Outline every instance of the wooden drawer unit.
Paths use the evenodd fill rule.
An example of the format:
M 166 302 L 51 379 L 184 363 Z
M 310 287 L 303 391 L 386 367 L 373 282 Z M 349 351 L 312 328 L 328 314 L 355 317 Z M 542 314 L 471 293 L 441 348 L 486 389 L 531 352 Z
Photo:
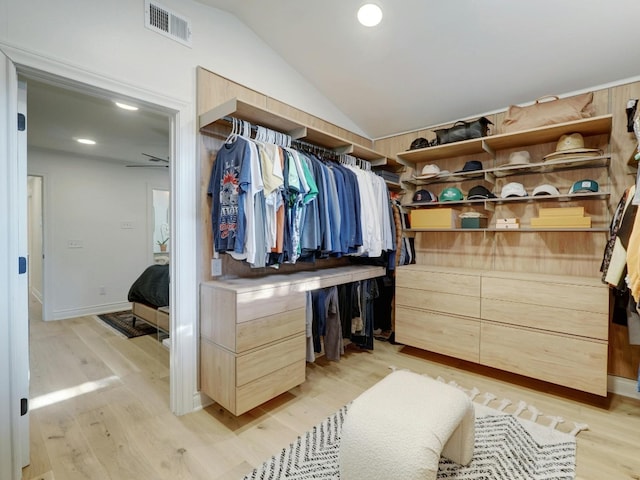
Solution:
M 240 415 L 304 382 L 306 366 L 306 339 L 305 335 L 306 291 L 385 275 L 385 268 L 359 265 L 250 278 L 237 277 L 202 283 L 200 293 L 200 390 L 235 415 Z
M 480 363 L 485 365 L 599 395 L 607 396 L 607 343 L 603 341 L 594 341 L 587 339 L 482 321 L 481 332 Z
M 275 284 L 261 285 L 253 279 L 244 279 L 233 282 L 208 282 L 201 285 L 201 390 L 218 403 L 235 415 L 239 415 L 304 382 L 305 376 L 305 316 L 306 294 L 291 284 Z
M 455 316 L 401 306 L 396 306 L 396 340 L 400 343 L 442 354 L 474 362 L 479 362 L 480 321 L 476 319 L 465 317 Z
M 396 339 L 401 343 L 523 375 L 599 395 L 607 396 L 607 366 L 609 298 L 608 289 L 599 279 L 553 275 L 456 269 L 413 265 L 398 268 L 396 284 Z

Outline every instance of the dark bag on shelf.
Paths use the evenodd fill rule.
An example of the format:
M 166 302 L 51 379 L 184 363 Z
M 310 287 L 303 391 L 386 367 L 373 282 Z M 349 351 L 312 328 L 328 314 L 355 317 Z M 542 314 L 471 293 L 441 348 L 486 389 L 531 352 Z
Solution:
M 434 130 L 437 137 L 437 144 L 441 145 L 470 139 L 483 137 L 488 135 L 488 125 L 493 124 L 485 116 L 478 119 L 470 122 L 460 121 L 456 122 L 452 127 L 443 129 Z

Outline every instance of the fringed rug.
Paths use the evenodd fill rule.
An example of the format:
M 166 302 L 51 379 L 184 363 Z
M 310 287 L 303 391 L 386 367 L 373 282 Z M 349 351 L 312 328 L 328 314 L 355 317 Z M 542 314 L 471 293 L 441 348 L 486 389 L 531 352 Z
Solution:
M 588 426 L 584 424 L 574 424 L 563 432 L 557 428 L 564 420 L 560 417 L 544 415 L 534 407 L 521 402 L 514 405 L 509 399 L 499 399 L 489 393 L 481 395 L 477 389 L 467 390 L 452 382 L 448 382 L 467 393 L 474 402 L 476 416 L 475 431 L 476 440 L 473 459 L 468 466 L 461 466 L 443 458 L 440 459 L 438 479 L 487 480 L 502 479 L 507 480 L 562 480 L 575 478 L 576 435 Z M 348 404 L 301 436 L 293 443 L 245 477 L 244 480 L 285 480 L 289 479 L 304 480 L 312 479 L 339 480 L 338 456 L 341 428 L 348 411 Z
M 131 310 L 123 311 L 97 315 L 99 319 L 128 338 L 132 338 L 157 333 L 157 329 L 154 327 L 143 321 L 138 319 L 134 322 L 134 317 Z

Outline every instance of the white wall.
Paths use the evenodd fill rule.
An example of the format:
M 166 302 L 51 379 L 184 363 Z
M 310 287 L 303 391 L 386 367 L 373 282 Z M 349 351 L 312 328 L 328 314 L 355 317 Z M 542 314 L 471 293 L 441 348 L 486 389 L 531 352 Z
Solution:
M 361 130 L 239 20 L 229 13 L 188 0 L 159 0 L 160 4 L 191 20 L 193 47 L 189 48 L 144 27 L 144 0 L 28 0 L 0 0 L 0 42 L 37 53 L 43 56 L 180 99 L 195 102 L 195 67 L 199 65 L 221 75 L 358 133 L 363 134 Z
M 149 186 L 169 188 L 168 169 L 127 168 L 123 165 L 99 160 L 77 157 L 46 150 L 30 149 L 28 153 L 28 173 L 45 175 L 44 220 L 45 242 L 45 291 L 47 312 L 43 312 L 44 320 L 60 319 L 105 312 L 128 307 L 127 294 L 132 283 L 152 261 L 152 236 L 147 215 L 153 211 L 149 204 Z M 122 222 L 132 222 L 134 229 L 122 229 Z M 69 248 L 69 242 L 80 242 L 82 248 Z M 106 294 L 99 293 L 102 286 Z
M 42 282 L 43 278 L 42 259 L 43 238 L 42 207 L 42 178 L 38 176 L 32 176 L 28 178 L 28 210 L 29 222 L 28 226 L 29 246 L 29 282 L 30 294 L 42 302 L 43 287 Z

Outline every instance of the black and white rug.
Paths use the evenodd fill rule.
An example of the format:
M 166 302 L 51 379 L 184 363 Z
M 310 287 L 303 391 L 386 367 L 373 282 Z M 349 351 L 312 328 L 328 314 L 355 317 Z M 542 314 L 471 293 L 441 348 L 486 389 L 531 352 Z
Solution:
M 550 417 L 550 425 L 544 425 L 474 402 L 476 414 L 476 440 L 473 460 L 468 466 L 460 466 L 441 457 L 437 479 L 488 480 L 562 480 L 575 478 L 576 433 L 587 425 L 575 428 L 572 433 L 565 433 L 555 429 L 559 417 Z M 348 411 L 347 405 L 333 415 L 324 420 L 244 478 L 244 480 L 335 480 L 339 479 L 338 456 L 341 428 Z M 518 416 L 525 410 L 521 408 Z

